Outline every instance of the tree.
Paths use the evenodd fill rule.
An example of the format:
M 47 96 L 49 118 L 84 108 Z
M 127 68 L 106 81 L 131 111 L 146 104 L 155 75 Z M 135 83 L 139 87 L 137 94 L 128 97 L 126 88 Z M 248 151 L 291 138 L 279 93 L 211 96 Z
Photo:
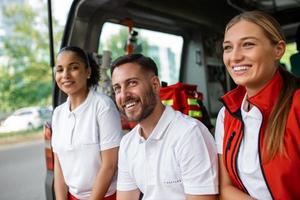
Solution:
M 2 22 L 6 28 L 6 33 L 3 39 L 3 45 L 2 56 L 8 61 L 0 66 L 0 102 L 1 100 L 0 110 L 7 111 L 22 107 L 34 105 L 47 105 L 51 104 L 52 78 L 52 72 L 49 63 L 49 52 L 47 20 L 47 10 L 44 4 L 41 9 L 33 9 L 29 4 L 26 3 L 22 4 L 10 4 L 2 9 L 2 15 L 3 17 Z M 61 30 L 55 33 L 56 42 L 57 40 L 57 35 L 61 34 Z M 54 19 L 53 23 L 58 23 Z

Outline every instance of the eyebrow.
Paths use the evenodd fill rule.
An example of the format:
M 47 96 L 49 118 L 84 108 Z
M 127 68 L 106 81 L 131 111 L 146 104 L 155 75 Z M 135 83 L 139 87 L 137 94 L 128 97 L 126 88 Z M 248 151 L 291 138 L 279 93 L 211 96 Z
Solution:
M 131 80 L 140 80 L 140 79 L 136 77 L 132 77 L 130 78 L 129 78 L 123 81 L 124 82 L 126 83 Z M 121 83 L 116 83 L 112 85 L 113 87 L 121 85 L 119 84 Z
M 69 66 L 75 64 L 79 64 L 81 63 L 74 61 L 76 62 L 72 62 L 67 65 Z M 55 67 L 62 67 L 62 65 L 55 65 Z
M 253 36 L 249 36 L 245 37 L 238 39 L 243 41 L 245 40 L 250 39 L 258 40 L 258 38 Z M 222 44 L 229 43 L 231 42 L 227 40 L 226 40 L 222 42 L 224 43 Z
M 120 85 L 119 83 L 117 83 L 115 84 L 112 85 L 113 88 Z

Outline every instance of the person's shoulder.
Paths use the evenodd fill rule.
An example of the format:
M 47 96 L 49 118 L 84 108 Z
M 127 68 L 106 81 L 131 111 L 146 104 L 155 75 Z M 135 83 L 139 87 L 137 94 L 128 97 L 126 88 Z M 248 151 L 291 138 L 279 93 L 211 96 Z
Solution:
M 175 111 L 175 118 L 173 122 L 175 130 L 183 130 L 184 132 L 188 132 L 192 129 L 196 128 L 200 128 L 201 131 L 203 131 L 203 129 L 207 129 L 205 125 L 200 121 L 197 119 L 193 118 L 178 111 Z
M 179 145 L 180 144 L 184 144 L 189 140 L 195 140 L 204 141 L 208 141 L 211 143 L 213 142 L 213 138 L 210 132 L 206 126 L 200 121 L 187 115 L 181 113 L 177 111 L 176 110 L 176 115 L 171 125 L 172 129 L 171 131 L 178 133 L 176 134 L 171 134 L 172 140 L 177 141 Z
M 122 138 L 122 140 L 127 141 L 129 141 L 133 139 L 136 135 L 137 133 L 138 135 L 138 125 L 135 127 L 127 133 L 126 132 Z
M 53 112 L 53 115 L 56 115 L 62 112 L 67 106 L 67 102 L 65 102 L 61 104 L 56 107 Z
M 224 107 L 226 106 L 222 106 L 218 113 L 217 117 L 220 118 L 224 118 L 226 108 Z
M 295 95 L 294 96 L 298 98 L 299 98 L 300 94 L 300 87 L 295 91 Z
M 293 104 L 300 108 L 300 88 L 298 88 L 295 92 L 293 96 Z
M 93 99 L 92 101 L 95 103 L 100 105 L 109 107 L 112 106 L 114 107 L 115 105 L 111 97 L 107 96 L 107 95 L 100 92 L 94 91 L 93 92 L 93 96 L 92 100 Z
M 199 121 L 199 120 L 196 119 L 189 116 L 178 111 L 175 111 L 175 115 L 176 121 L 181 122 L 179 123 L 185 124 L 191 126 L 197 125 Z
M 111 97 L 110 97 L 107 95 L 103 93 L 96 91 L 92 91 L 93 93 L 94 99 L 99 101 L 110 102 L 112 101 Z
M 121 140 L 121 145 L 129 145 L 131 143 L 135 142 L 136 136 L 137 138 L 136 134 L 138 134 L 138 126 L 139 125 L 135 126 L 132 130 L 127 133 L 125 133 Z

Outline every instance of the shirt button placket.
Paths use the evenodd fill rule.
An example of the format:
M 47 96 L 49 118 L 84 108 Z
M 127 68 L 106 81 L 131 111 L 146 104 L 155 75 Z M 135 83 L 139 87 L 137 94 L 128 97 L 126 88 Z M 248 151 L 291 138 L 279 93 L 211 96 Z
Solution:
M 146 167 L 147 165 L 146 171 L 147 181 L 147 185 L 153 185 L 155 184 L 156 174 L 156 170 L 155 153 L 154 149 L 155 149 L 151 141 L 152 140 L 148 141 L 147 141 L 145 146 L 146 160 Z

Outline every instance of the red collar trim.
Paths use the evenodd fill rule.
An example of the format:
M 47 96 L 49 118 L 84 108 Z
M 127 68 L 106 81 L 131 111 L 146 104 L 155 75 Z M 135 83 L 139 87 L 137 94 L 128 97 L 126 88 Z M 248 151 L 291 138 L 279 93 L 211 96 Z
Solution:
M 252 104 L 259 108 L 263 113 L 273 107 L 275 103 L 283 85 L 283 80 L 281 75 L 280 74 L 279 70 L 277 70 L 277 71 L 271 80 L 255 95 L 249 98 L 248 101 Z M 246 93 L 246 89 L 242 86 L 238 86 L 238 87 L 230 91 L 223 96 L 222 95 L 221 99 L 228 110 L 232 113 L 233 113 L 237 112 L 240 108 L 244 97 Z

